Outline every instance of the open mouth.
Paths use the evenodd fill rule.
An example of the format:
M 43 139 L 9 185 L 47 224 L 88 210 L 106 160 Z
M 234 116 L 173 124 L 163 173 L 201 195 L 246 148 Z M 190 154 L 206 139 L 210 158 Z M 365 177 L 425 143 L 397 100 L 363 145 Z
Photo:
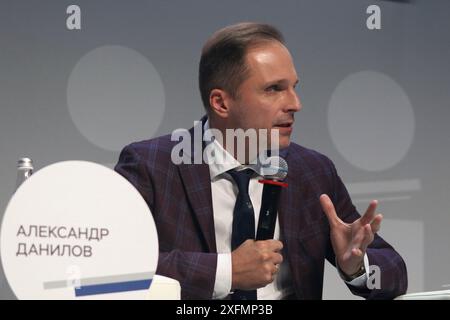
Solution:
M 292 124 L 294 123 L 281 123 L 283 124 L 278 124 L 273 127 L 279 127 L 288 128 L 292 127 Z

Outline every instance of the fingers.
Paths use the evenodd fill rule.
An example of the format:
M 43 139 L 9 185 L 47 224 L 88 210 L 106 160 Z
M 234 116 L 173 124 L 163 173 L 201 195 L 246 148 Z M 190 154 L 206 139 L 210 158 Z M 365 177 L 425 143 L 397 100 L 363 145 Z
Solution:
M 265 240 L 261 241 L 247 240 L 231 253 L 232 257 L 232 288 L 248 290 L 262 287 L 272 282 L 278 270 L 279 266 L 283 261 L 283 256 L 280 254 L 284 244 L 277 240 Z
M 275 240 L 270 240 L 273 241 L 273 247 L 272 247 L 275 252 L 280 252 L 283 248 L 283 243 L 281 241 Z
M 352 240 L 352 249 L 351 251 L 352 255 L 356 256 L 357 257 L 361 257 L 365 252 L 367 248 L 372 242 L 374 238 L 374 233 L 370 224 L 367 224 L 362 227 L 358 229 Z
M 375 211 L 378 204 L 378 201 L 376 200 L 372 200 L 369 205 L 365 213 L 360 219 L 360 223 L 363 225 L 365 225 L 371 223 L 375 216 Z
M 271 240 L 273 239 L 269 240 L 264 240 L 256 241 L 256 245 L 257 245 L 259 249 L 266 251 L 279 252 L 283 249 L 283 244 L 281 241 L 277 240 Z
M 369 225 L 365 225 L 363 229 L 364 233 L 364 235 L 360 245 L 360 249 L 364 252 L 365 252 L 369 244 L 373 241 L 374 237 L 374 235 L 371 229 L 371 226 Z
M 323 210 L 327 217 L 330 225 L 331 227 L 335 227 L 336 226 L 342 222 L 337 215 L 333 204 L 330 198 L 326 194 L 322 194 L 319 199 Z
M 281 254 L 277 253 L 274 253 L 274 254 L 272 258 L 272 262 L 276 265 L 278 265 L 282 263 L 283 262 L 283 258 Z
M 362 257 L 364 253 L 361 249 L 357 248 L 353 248 L 352 251 L 352 255 L 360 258 L 361 257 Z
M 375 215 L 375 211 L 378 204 L 378 200 L 374 200 L 370 203 L 366 213 L 358 220 L 362 226 L 362 228 L 358 230 L 353 240 L 353 244 L 352 255 L 357 257 L 361 257 L 365 252 L 367 248 L 372 242 L 374 238 L 374 234 L 380 230 L 381 222 L 384 217 L 380 214 Z
M 276 275 L 279 271 L 281 263 L 283 262 L 283 258 L 281 254 L 274 252 L 273 252 L 266 255 L 263 255 L 264 264 L 267 271 L 266 275 L 269 282 L 269 283 L 273 281 Z
M 260 259 L 259 257 L 261 263 L 267 263 L 273 265 L 277 264 L 281 264 L 283 261 L 283 257 L 281 254 L 274 252 L 265 252 L 260 255 Z
M 256 241 L 256 245 L 261 253 L 261 261 L 265 263 L 269 263 L 273 265 L 281 264 L 283 261 L 283 257 L 281 253 L 280 253 L 283 247 L 283 245 L 281 241 L 275 240 L 263 240 L 261 241 Z
M 359 224 L 354 225 L 357 229 L 353 231 L 354 236 L 352 241 L 355 248 L 363 248 L 363 252 L 372 241 L 373 241 L 375 233 L 377 233 L 380 229 L 383 216 L 382 214 L 376 214 L 373 218 L 371 222 L 363 225 Z M 361 217 L 360 221 L 363 219 Z
M 274 276 L 279 272 L 280 268 L 280 264 L 274 264 L 273 266 L 272 277 L 276 277 Z M 273 282 L 273 279 L 272 280 Z
M 380 229 L 381 225 L 381 222 L 383 218 L 383 215 L 381 214 L 377 214 L 372 222 L 371 222 L 370 226 L 373 233 L 377 233 Z

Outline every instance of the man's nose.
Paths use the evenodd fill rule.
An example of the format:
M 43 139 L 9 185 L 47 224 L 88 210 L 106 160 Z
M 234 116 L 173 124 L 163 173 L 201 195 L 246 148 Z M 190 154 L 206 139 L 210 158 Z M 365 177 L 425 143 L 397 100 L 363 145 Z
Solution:
M 298 112 L 302 107 L 302 105 L 299 97 L 296 91 L 292 88 L 289 92 L 288 100 L 286 104 L 286 112 Z

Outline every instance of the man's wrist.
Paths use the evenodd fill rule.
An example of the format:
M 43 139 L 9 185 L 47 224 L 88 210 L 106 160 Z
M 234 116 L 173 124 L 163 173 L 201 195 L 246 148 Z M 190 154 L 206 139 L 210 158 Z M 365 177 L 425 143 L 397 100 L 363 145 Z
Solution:
M 349 282 L 361 276 L 366 273 L 366 269 L 364 265 L 364 261 L 365 260 L 361 261 L 361 264 L 358 269 L 354 273 L 350 274 L 348 274 L 342 270 L 338 263 L 338 267 L 341 272 L 340 272 L 345 281 Z
M 341 269 L 341 273 L 344 278 L 345 281 L 349 282 L 365 274 L 366 270 L 365 268 L 364 261 L 362 261 L 360 266 L 356 272 L 352 274 L 349 275 L 347 274 Z

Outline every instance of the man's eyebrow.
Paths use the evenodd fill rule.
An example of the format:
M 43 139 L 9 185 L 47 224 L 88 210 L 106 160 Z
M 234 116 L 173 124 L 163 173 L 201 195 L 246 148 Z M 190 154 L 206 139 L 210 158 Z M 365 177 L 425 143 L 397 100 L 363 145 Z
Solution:
M 268 85 L 281 84 L 285 84 L 290 81 L 286 79 L 281 79 L 277 80 L 269 81 L 265 84 Z M 298 84 L 299 83 L 299 79 L 297 79 L 294 84 L 294 86 Z

